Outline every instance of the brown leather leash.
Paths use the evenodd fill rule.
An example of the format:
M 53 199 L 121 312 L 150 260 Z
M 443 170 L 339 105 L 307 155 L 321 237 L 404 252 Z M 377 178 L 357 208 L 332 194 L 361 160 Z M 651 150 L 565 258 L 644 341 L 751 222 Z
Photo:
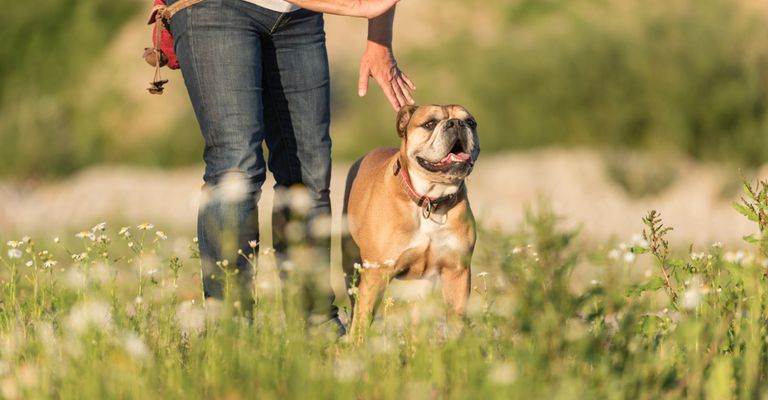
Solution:
M 148 23 L 150 25 L 155 24 L 153 43 L 152 49 L 145 49 L 144 57 L 147 62 L 154 65 L 155 69 L 154 77 L 150 87 L 147 90 L 152 94 L 162 94 L 164 85 L 169 81 L 166 79 L 162 79 L 160 68 L 165 65 L 167 59 L 163 60 L 164 56 L 160 49 L 160 42 L 163 29 L 170 32 L 170 23 L 172 18 L 175 14 L 183 9 L 201 2 L 205 0 L 180 0 L 169 6 L 159 4 L 154 6 L 151 12 Z

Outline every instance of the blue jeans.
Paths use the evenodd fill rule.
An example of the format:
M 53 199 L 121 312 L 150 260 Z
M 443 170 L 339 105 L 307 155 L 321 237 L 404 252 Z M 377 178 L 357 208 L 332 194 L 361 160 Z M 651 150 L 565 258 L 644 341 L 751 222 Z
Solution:
M 257 205 L 268 166 L 276 181 L 276 197 L 283 188 L 302 187 L 308 196 L 307 207 L 297 212 L 276 198 L 273 213 L 273 242 L 278 255 L 285 254 L 294 235 L 287 235 L 285 227 L 298 218 L 304 226 L 301 242 L 320 249 L 321 280 L 316 286 L 326 291 L 321 304 L 309 305 L 315 310 L 323 310 L 331 319 L 337 316 L 329 283 L 330 238 L 311 236 L 313 222 L 320 217 L 330 218 L 331 139 L 329 134 L 330 112 L 330 85 L 323 15 L 303 9 L 287 13 L 275 12 L 241 0 L 206 0 L 179 12 L 173 17 L 171 28 L 182 73 L 205 143 L 204 155 L 205 167 L 203 192 L 198 218 L 198 238 L 204 276 L 203 283 L 206 296 L 221 298 L 224 294 L 222 268 L 215 263 L 224 260 L 237 268 L 241 288 L 246 291 L 254 272 L 246 259 L 236 253 L 240 249 L 247 255 L 252 251 L 251 241 L 259 241 Z M 270 152 L 266 162 L 262 149 L 263 141 Z

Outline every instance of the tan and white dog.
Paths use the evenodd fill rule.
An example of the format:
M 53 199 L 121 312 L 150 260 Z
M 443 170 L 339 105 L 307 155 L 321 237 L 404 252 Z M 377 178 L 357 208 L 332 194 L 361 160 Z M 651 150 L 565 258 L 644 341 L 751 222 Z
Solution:
M 444 300 L 457 315 L 463 315 L 470 291 L 470 263 L 476 239 L 474 218 L 468 201 L 464 180 L 471 172 L 480 150 L 475 119 L 464 107 L 456 105 L 403 106 L 397 116 L 397 132 L 401 139 L 400 148 L 384 148 L 373 150 L 353 165 L 347 178 L 344 202 L 344 212 L 348 235 L 343 238 L 343 264 L 348 288 L 357 285 L 350 292 L 354 317 L 350 332 L 360 336 L 370 323 L 371 317 L 384 289 L 392 278 L 419 279 L 435 275 L 440 276 Z M 364 264 L 359 274 L 355 274 L 354 263 Z

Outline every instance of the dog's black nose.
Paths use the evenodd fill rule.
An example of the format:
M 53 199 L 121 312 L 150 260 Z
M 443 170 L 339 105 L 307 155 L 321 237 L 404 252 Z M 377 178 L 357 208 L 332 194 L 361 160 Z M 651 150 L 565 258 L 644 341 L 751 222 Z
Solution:
M 446 129 L 450 129 L 455 127 L 459 127 L 463 128 L 465 126 L 465 122 L 463 120 L 457 119 L 450 119 L 446 121 Z

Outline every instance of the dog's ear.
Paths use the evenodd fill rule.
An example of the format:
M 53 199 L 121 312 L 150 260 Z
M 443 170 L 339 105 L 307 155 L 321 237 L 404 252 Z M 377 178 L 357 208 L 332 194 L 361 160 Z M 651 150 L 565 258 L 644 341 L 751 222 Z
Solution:
M 397 131 L 399 137 L 404 137 L 406 133 L 406 129 L 411 118 L 418 106 L 414 105 L 404 105 L 399 111 L 397 117 Z

